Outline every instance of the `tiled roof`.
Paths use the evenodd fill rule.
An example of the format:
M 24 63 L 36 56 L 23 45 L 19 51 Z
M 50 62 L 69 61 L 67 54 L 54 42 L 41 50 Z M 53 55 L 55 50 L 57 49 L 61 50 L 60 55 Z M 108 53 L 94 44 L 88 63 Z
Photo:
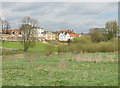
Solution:
M 70 37 L 75 37 L 77 35 L 75 34 L 70 33 Z
M 60 33 L 67 32 L 65 31 L 60 31 Z
M 20 29 L 12 29 L 10 30 L 15 32 L 16 31 L 20 31 Z
M 80 34 L 75 34 L 76 36 L 80 36 Z

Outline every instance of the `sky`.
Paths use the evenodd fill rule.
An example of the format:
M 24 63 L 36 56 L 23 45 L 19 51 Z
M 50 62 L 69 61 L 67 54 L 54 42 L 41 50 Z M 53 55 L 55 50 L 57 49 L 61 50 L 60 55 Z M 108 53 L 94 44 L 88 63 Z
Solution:
M 9 21 L 10 24 L 12 29 L 17 28 L 19 28 L 21 21 L 24 16 L 29 16 L 39 21 L 39 25 L 44 28 L 44 30 L 56 31 L 65 30 L 71 30 L 73 29 L 75 33 L 79 33 L 83 32 L 84 33 L 89 32 L 90 28 L 101 27 L 105 27 L 105 23 L 109 21 L 115 20 L 118 21 L 118 3 L 116 2 L 3 2 L 2 5 L 2 15 L 5 20 Z

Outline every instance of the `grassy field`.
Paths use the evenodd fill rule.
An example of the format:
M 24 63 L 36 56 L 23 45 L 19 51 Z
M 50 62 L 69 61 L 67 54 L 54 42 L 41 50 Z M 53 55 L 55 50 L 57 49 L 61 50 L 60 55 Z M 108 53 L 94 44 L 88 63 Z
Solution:
M 79 54 L 63 53 L 59 55 L 57 55 L 53 54 L 49 56 L 45 56 L 45 54 L 41 52 L 43 52 L 45 51 L 45 47 L 46 45 L 42 43 L 38 43 L 33 49 L 30 49 L 31 52 L 15 54 L 4 56 L 2 59 L 2 70 L 3 74 L 2 76 L 3 86 L 117 86 L 118 84 L 118 61 L 117 63 L 118 58 L 117 53 L 89 53 Z M 19 48 L 18 47 L 13 45 L 15 42 L 8 42 L 6 43 L 8 44 L 4 43 L 3 47 L 8 48 L 13 48 L 21 49 L 23 48 L 19 46 Z M 33 52 L 37 50 L 42 51 L 40 52 Z
M 22 43 L 18 42 L 12 42 L 4 41 L 6 42 L 2 43 L 2 47 L 5 48 L 19 49 L 23 50 L 24 48 Z M 30 52 L 45 52 L 46 50 L 46 48 L 45 48 L 47 44 L 40 42 L 36 42 L 35 47 L 29 49 Z
M 35 53 L 37 54 L 20 54 L 10 55 L 3 58 L 3 80 L 3 85 L 6 86 L 116 86 L 118 82 L 118 70 L 117 55 L 114 56 L 107 53 L 103 53 L 93 54 L 92 53 L 88 55 L 88 54 L 66 54 L 56 55 L 52 55 L 48 57 L 43 54 Z M 89 58 L 88 57 L 93 57 L 94 59 L 96 58 L 100 59 L 100 57 L 101 55 L 103 60 L 102 60 L 99 62 L 90 60 Z M 79 57 L 82 57 L 83 61 L 78 60 Z M 106 60 L 110 58 L 112 59 L 108 61 Z M 84 60 L 86 59 L 89 59 L 88 61 Z

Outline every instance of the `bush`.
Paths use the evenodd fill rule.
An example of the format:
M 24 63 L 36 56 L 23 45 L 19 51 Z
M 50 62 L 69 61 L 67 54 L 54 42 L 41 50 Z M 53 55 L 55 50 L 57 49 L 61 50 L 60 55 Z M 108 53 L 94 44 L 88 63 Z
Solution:
M 48 56 L 52 54 L 55 50 L 55 46 L 50 44 L 46 46 L 46 53 L 45 51 L 46 56 Z
M 69 52 L 70 52 L 74 53 L 76 49 L 76 48 L 75 44 L 70 44 L 69 47 Z
M 115 51 L 118 51 L 118 47 L 119 49 L 118 44 L 120 40 L 120 39 L 116 38 L 114 38 L 109 41 L 112 42 L 114 47 L 115 47 Z
M 76 43 L 87 44 L 92 43 L 91 40 L 91 38 L 89 37 L 81 36 L 83 37 L 78 37 L 74 39 L 72 43 Z
M 107 40 L 105 36 L 102 34 L 98 32 L 94 32 L 90 35 L 92 36 L 92 40 L 93 42 L 97 42 L 106 41 Z
M 90 38 L 88 37 L 89 38 L 85 37 L 78 37 L 80 38 L 76 38 L 72 41 L 73 42 L 67 45 L 59 45 L 57 48 L 58 53 L 63 52 L 68 52 L 77 53 L 84 52 L 82 53 L 86 52 L 90 53 L 101 52 L 111 52 L 118 51 L 118 38 L 116 38 L 106 42 L 102 42 L 96 43 L 92 42 Z M 119 41 L 120 43 L 120 38 Z
M 59 55 L 61 52 L 65 52 L 65 53 L 69 51 L 69 46 L 67 45 L 58 45 L 57 47 L 57 51 Z
M 82 50 L 83 52 L 87 52 L 92 53 L 99 52 L 99 45 L 96 43 L 90 43 L 92 44 L 87 44 L 83 45 Z
M 102 52 L 111 52 L 115 51 L 114 43 L 112 42 L 100 42 L 99 44 L 100 48 L 99 51 Z
M 75 44 L 75 49 L 73 49 L 77 52 L 74 53 L 80 53 L 82 50 L 83 44 L 79 43 Z

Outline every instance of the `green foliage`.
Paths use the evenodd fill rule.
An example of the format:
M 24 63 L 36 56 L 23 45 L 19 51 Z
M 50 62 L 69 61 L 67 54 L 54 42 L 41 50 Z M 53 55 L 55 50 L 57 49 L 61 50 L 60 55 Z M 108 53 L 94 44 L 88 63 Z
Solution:
M 114 37 L 114 33 L 111 31 L 109 31 L 107 35 L 107 39 L 110 40 Z
M 70 52 L 75 53 L 80 53 L 82 50 L 84 53 L 84 46 L 88 44 L 91 44 L 92 42 L 90 37 L 81 36 L 83 37 L 78 37 L 74 39 L 72 43 L 70 43 L 69 50 Z
M 79 43 L 84 44 L 91 43 L 91 38 L 89 37 L 82 36 L 80 37 L 74 38 L 72 43 L 74 44 L 75 43 Z
M 90 43 L 92 44 L 87 44 L 83 45 L 83 50 L 82 48 L 83 52 L 87 52 L 92 53 L 99 52 L 99 45 L 96 43 Z
M 45 52 L 46 56 L 48 56 L 52 54 L 55 50 L 55 46 L 50 44 L 49 43 L 46 47 L 46 51 Z
M 114 48 L 115 46 L 115 51 L 118 51 L 119 46 L 118 48 L 118 46 L 120 39 L 118 39 L 117 37 L 110 40 L 111 43 L 112 41 Z
M 27 52 L 28 50 L 29 49 L 34 47 L 35 45 L 35 41 L 25 41 L 27 42 L 23 42 L 24 47 L 24 51 Z
M 106 22 L 105 28 L 96 28 L 90 29 L 90 33 L 92 37 L 92 41 L 95 42 L 99 42 L 111 40 L 112 38 L 117 37 L 118 29 L 118 25 L 116 21 L 109 21 L 111 22 Z
M 65 53 L 69 51 L 69 46 L 61 44 L 57 46 L 57 50 L 58 54 L 65 52 L 63 53 Z
M 69 45 L 69 52 L 76 53 L 80 53 L 82 50 L 82 46 L 83 44 L 79 42 L 78 43 L 72 44 Z
M 70 44 L 69 47 L 69 52 L 75 53 L 76 51 L 76 45 L 74 44 Z
M 74 40 L 70 45 L 70 51 L 74 53 L 75 51 L 77 53 L 84 52 L 82 53 L 87 52 L 91 53 L 100 52 L 111 52 L 118 51 L 118 38 L 111 39 L 110 41 L 104 42 L 94 43 L 96 42 L 92 42 L 88 39 L 84 38 L 79 39 L 81 38 L 76 38 L 78 39 L 74 39 Z
M 92 40 L 93 42 L 97 42 L 106 41 L 106 40 L 105 36 L 101 34 L 98 32 L 94 32 L 90 35 L 92 36 Z
M 90 30 L 90 32 L 92 39 L 93 42 L 97 42 L 106 41 L 107 39 L 106 35 L 105 37 L 106 33 L 106 30 L 103 28 L 94 28 Z
M 99 51 L 102 52 L 114 52 L 115 51 L 115 47 L 113 42 L 100 42 L 99 44 L 100 48 Z
M 108 40 L 112 39 L 113 37 L 117 37 L 118 29 L 118 25 L 116 21 L 117 20 L 114 21 L 106 22 L 105 28 L 107 32 Z

